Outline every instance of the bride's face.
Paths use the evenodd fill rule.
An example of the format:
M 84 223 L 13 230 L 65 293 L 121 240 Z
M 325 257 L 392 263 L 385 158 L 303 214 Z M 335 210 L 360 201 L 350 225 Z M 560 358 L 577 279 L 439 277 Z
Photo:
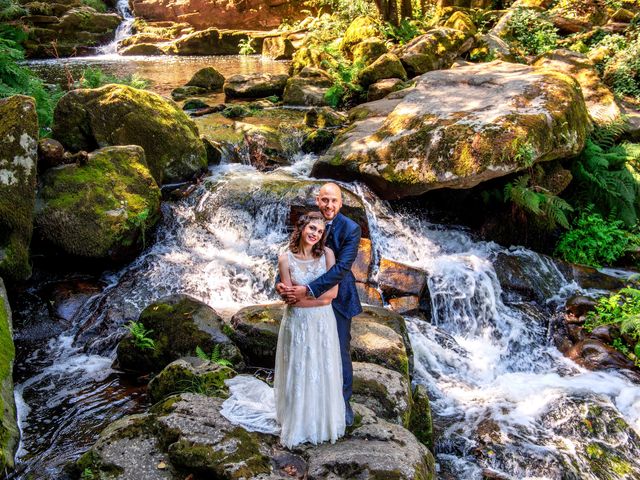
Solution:
M 308 245 L 314 246 L 318 241 L 320 241 L 324 233 L 325 226 L 323 222 L 317 221 L 312 221 L 303 228 L 301 236 L 301 241 Z

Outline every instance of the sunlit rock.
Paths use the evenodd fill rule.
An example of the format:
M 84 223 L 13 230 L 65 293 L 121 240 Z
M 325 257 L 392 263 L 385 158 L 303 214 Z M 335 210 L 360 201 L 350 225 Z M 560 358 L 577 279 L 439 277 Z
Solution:
M 37 162 L 38 122 L 34 98 L 23 96 L 13 96 L 0 101 L 0 273 L 6 280 L 20 280 L 28 278 L 31 273 L 29 257 L 29 249 L 32 233 L 32 221 L 35 199 Z
M 322 70 L 310 67 L 305 67 L 298 75 L 288 78 L 285 87 L 283 97 L 283 102 L 288 105 L 315 106 L 322 106 L 329 105 L 324 96 L 333 84 L 333 80 L 327 73 Z
M 176 104 L 154 93 L 133 88 L 128 86 L 111 84 L 97 89 L 80 89 L 69 92 L 59 101 L 54 114 L 53 136 L 72 151 L 84 150 L 91 151 L 97 148 L 112 145 L 138 145 L 143 148 L 148 166 L 158 184 L 188 179 L 207 166 L 206 153 L 196 125 Z
M 270 96 L 282 96 L 289 76 L 285 74 L 255 73 L 253 74 L 240 74 L 231 76 L 225 79 L 223 88 L 226 98 L 262 98 Z
M 420 194 L 437 188 L 470 188 L 482 182 L 528 168 L 535 163 L 575 155 L 581 151 L 591 127 L 584 101 L 578 83 L 568 76 L 547 70 L 497 61 L 489 63 L 427 73 L 417 79 L 415 87 L 390 94 L 384 99 L 360 105 L 349 113 L 354 125 L 337 138 L 330 150 L 314 165 L 312 175 L 349 180 L 363 180 L 384 198 L 400 198 Z

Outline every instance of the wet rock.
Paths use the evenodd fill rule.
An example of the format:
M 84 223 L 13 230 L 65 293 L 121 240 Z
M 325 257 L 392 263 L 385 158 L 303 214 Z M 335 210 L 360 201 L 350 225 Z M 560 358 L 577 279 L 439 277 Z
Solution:
M 380 31 L 378 22 L 374 18 L 367 16 L 361 16 L 353 20 L 346 30 L 342 38 L 340 45 L 340 49 L 348 55 L 350 55 L 353 48 L 358 44 L 372 37 L 377 37 Z
M 345 478 L 344 476 L 366 480 L 373 480 L 377 478 L 391 478 L 399 480 L 430 480 L 435 478 L 434 459 L 426 447 L 417 441 L 413 435 L 401 426 L 390 423 L 377 417 L 365 407 L 356 405 L 354 409 L 362 422 L 351 432 L 350 436 L 335 444 L 323 444 L 309 451 L 308 466 L 308 480 L 333 479 Z
M 86 165 L 71 164 L 46 171 L 42 178 L 42 187 L 38 193 L 38 207 L 35 214 L 35 224 L 38 229 L 38 235 L 49 244 L 68 255 L 83 257 L 88 259 L 121 261 L 132 258 L 145 246 L 145 234 L 153 227 L 160 217 L 160 191 L 147 166 L 143 149 L 137 146 L 118 146 L 101 148 L 92 153 Z
M 383 302 L 382 297 L 379 291 L 374 287 L 366 283 L 356 282 L 356 286 L 358 293 L 359 298 L 362 304 L 381 307 L 383 306 Z
M 146 161 L 153 176 L 158 184 L 186 180 L 207 166 L 205 147 L 200 140 L 197 126 L 177 105 L 156 94 L 122 85 L 107 85 L 97 89 L 84 89 L 71 91 L 62 98 L 55 109 L 53 135 L 67 148 L 73 151 L 85 150 L 90 151 L 98 147 L 110 145 L 139 145 L 144 149 Z
M 593 62 L 584 55 L 570 50 L 562 49 L 545 54 L 535 62 L 533 66 L 547 68 L 561 72 L 575 78 L 578 82 L 582 90 L 589 115 L 596 125 L 603 125 L 620 120 L 621 112 L 612 92 L 600 79 Z
M 370 85 L 369 85 L 367 93 L 367 101 L 371 102 L 382 99 L 391 93 L 403 89 L 405 84 L 403 80 L 399 78 L 386 78 L 378 81 Z
M 311 132 L 304 140 L 301 147 L 302 151 L 306 153 L 320 153 L 326 151 L 334 141 L 335 135 L 332 131 L 325 129 L 318 129 Z
M 7 294 L 3 280 L 0 277 L 0 407 L 0 453 L 0 468 L 3 472 L 12 470 L 14 466 L 14 456 L 18 447 L 19 435 L 14 398 L 13 377 L 13 366 L 15 355 L 15 349 L 13 341 L 13 334 L 12 315 Z
M 356 82 L 365 88 L 366 88 L 380 80 L 392 78 L 400 78 L 403 80 L 407 80 L 407 74 L 402 64 L 396 55 L 392 53 L 387 53 L 381 56 L 368 66 L 361 70 L 356 77 Z
M 198 99 L 191 99 L 186 101 L 183 105 L 183 110 L 198 110 L 208 108 L 211 106 L 202 100 Z
M 299 74 L 288 79 L 284 90 L 283 99 L 284 103 L 290 105 L 324 106 L 328 104 L 324 96 L 333 84 L 331 77 L 324 71 L 316 68 L 306 67 L 301 70 Z
M 292 41 L 284 36 L 276 36 L 274 37 L 269 37 L 264 39 L 262 50 L 262 56 L 276 60 L 288 60 L 292 59 L 294 52 L 295 54 L 296 49 Z
M 273 304 L 252 306 L 241 309 L 231 318 L 231 325 L 234 331 L 230 334 L 232 339 L 247 359 L 250 365 L 273 368 L 275 361 L 275 355 L 280 324 L 284 310 L 284 304 Z
M 394 423 L 408 427 L 410 418 L 411 396 L 408 379 L 402 374 L 371 363 L 353 362 L 353 398 L 354 402 L 361 404 L 372 410 L 379 417 Z
M 192 86 L 202 88 L 211 91 L 216 91 L 221 90 L 225 81 L 224 76 L 213 67 L 206 67 L 197 71 L 187 83 L 186 86 Z
M 611 344 L 615 338 L 620 338 L 620 333 L 618 328 L 611 325 L 602 325 L 595 328 L 591 331 L 590 336 L 603 342 L 607 344 Z
M 420 296 L 426 286 L 427 274 L 422 270 L 387 259 L 382 258 L 379 266 L 378 283 L 385 295 L 392 296 L 404 296 L 409 295 Z
M 393 51 L 398 56 L 410 78 L 431 71 L 450 67 L 455 59 L 471 48 L 474 39 L 467 34 L 457 29 L 438 27 L 431 30 L 425 34 L 415 38 L 403 46 Z
M 171 92 L 171 96 L 173 100 L 178 101 L 186 99 L 193 96 L 202 95 L 209 92 L 204 88 L 199 87 L 195 86 L 183 86 L 175 88 Z
M 582 317 L 595 308 L 596 302 L 593 298 L 582 295 L 574 295 L 567 299 L 565 306 L 567 311 L 577 318 Z
M 208 139 L 203 137 L 202 140 L 206 148 L 208 164 L 211 165 L 217 165 L 221 163 L 222 157 L 222 150 L 220 145 Z
M 149 382 L 148 391 L 153 401 L 157 402 L 170 395 L 185 392 L 195 392 L 210 396 L 224 397 L 227 391 L 224 381 L 235 376 L 236 372 L 230 368 L 211 361 L 207 361 L 196 357 L 185 357 L 174 361 L 168 365 Z
M 412 404 L 408 428 L 416 437 L 419 441 L 425 445 L 432 451 L 434 447 L 433 426 L 430 402 L 426 388 L 422 385 L 416 385 L 412 393 Z
M 591 126 L 579 86 L 571 78 L 544 70 L 496 61 L 491 63 L 430 72 L 417 79 L 415 87 L 390 94 L 384 99 L 360 105 L 350 112 L 355 121 L 349 130 L 340 135 L 328 152 L 317 161 L 312 170 L 314 176 L 364 181 L 383 198 L 402 198 L 440 188 L 469 188 L 487 180 L 525 169 L 528 165 L 574 155 L 581 151 Z M 459 95 L 464 95 L 466 102 L 458 102 Z M 492 89 L 484 87 L 490 82 Z
M 365 238 L 361 238 L 358 249 L 358 253 L 351 270 L 357 282 L 367 283 L 372 263 L 371 240 Z
M 0 233 L 0 275 L 8 281 L 27 279 L 32 273 L 29 259 L 29 249 L 32 233 L 32 220 L 35 200 L 37 163 L 38 121 L 34 98 L 17 95 L 0 100 Z
M 189 55 L 236 55 L 240 53 L 240 41 L 247 41 L 251 38 L 247 32 L 227 30 L 220 30 L 217 28 L 206 28 L 205 30 L 197 31 L 186 35 L 174 41 L 167 52 L 182 56 Z
M 305 125 L 311 128 L 329 128 L 343 126 L 349 119 L 342 113 L 336 111 L 329 107 L 321 107 L 319 108 L 311 108 L 305 113 L 304 120 Z
M 278 96 L 282 96 L 288 79 L 288 75 L 282 74 L 256 73 L 255 74 L 235 75 L 228 77 L 225 81 L 223 88 L 226 98 L 261 98 L 274 95 Z
M 118 345 L 117 352 L 118 366 L 125 370 L 139 372 L 158 372 L 170 363 L 184 356 L 194 355 L 197 346 L 208 354 L 217 349 L 221 357 L 230 361 L 234 368 L 241 370 L 244 366 L 242 355 L 226 334 L 230 332 L 220 317 L 212 308 L 190 296 L 182 294 L 176 294 L 161 299 L 147 306 L 142 312 L 137 320 L 148 330 L 153 330 L 148 336 L 155 341 L 155 348 L 143 350 L 137 347 L 131 334 L 127 334 Z
M 386 45 L 381 39 L 374 37 L 364 40 L 352 47 L 353 63 L 361 62 L 364 65 L 369 65 L 388 52 Z
M 62 144 L 56 140 L 48 138 L 43 138 L 38 143 L 38 170 L 43 171 L 49 168 L 61 165 L 64 163 L 64 148 Z
M 620 289 L 626 286 L 626 280 L 622 278 L 617 277 L 601 272 L 594 268 L 575 264 L 568 264 L 558 261 L 558 266 L 568 279 L 576 281 L 583 289 L 588 289 L 592 288 L 611 291 Z
M 565 355 L 580 365 L 591 370 L 600 370 L 612 368 L 617 369 L 626 369 L 633 370 L 635 367 L 634 363 L 623 354 L 612 347 L 595 338 L 586 338 L 572 347 Z
M 413 296 L 405 296 L 389 298 L 387 300 L 391 309 L 396 312 L 404 315 L 409 314 L 421 315 L 421 301 L 419 296 L 411 295 Z
M 124 56 L 161 56 L 166 54 L 161 48 L 154 44 L 146 43 L 137 43 L 139 44 L 132 45 L 119 50 L 119 55 Z

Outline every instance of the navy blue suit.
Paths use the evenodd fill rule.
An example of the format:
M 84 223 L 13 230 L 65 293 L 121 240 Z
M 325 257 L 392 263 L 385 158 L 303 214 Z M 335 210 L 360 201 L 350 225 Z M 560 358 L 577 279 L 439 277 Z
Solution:
M 339 285 L 338 296 L 331 302 L 336 317 L 343 371 L 343 394 L 348 414 L 352 415 L 349 403 L 352 393 L 353 372 L 350 354 L 351 326 L 352 317 L 362 312 L 361 306 L 355 283 L 355 278 L 351 270 L 353 264 L 357 256 L 361 233 L 360 225 L 340 213 L 332 221 L 325 245 L 332 249 L 335 254 L 336 264 L 324 274 L 309 284 L 309 288 L 317 298 L 336 285 Z

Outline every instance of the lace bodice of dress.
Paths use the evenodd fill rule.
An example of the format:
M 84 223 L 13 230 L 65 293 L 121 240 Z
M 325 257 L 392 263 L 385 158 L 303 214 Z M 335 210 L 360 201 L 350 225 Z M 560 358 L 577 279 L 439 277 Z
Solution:
M 307 285 L 326 272 L 326 261 L 324 253 L 320 258 L 307 260 L 300 260 L 295 257 L 292 252 L 288 251 L 289 268 L 291 276 L 292 282 L 297 285 Z

